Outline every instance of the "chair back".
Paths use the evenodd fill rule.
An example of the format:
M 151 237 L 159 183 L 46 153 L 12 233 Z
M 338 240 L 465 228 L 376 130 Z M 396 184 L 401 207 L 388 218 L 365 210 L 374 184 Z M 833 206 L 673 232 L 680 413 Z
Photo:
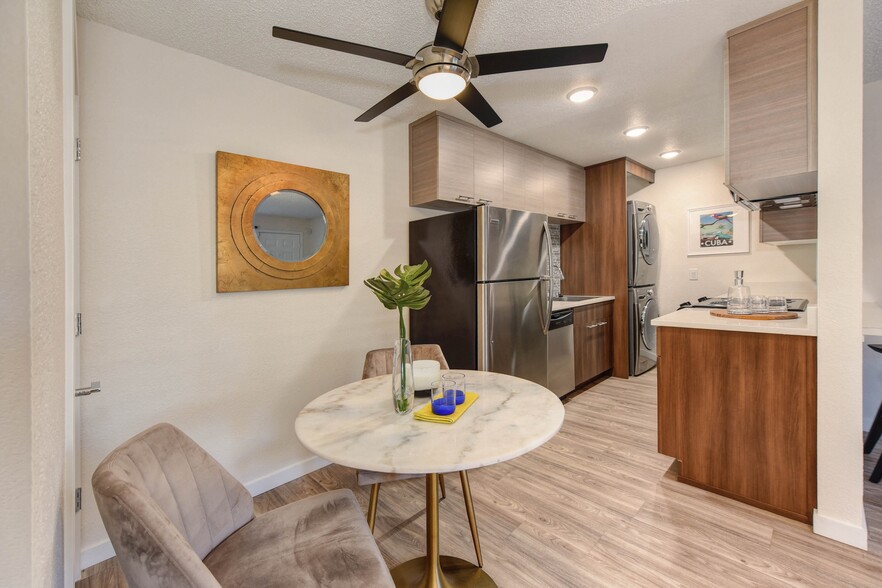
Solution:
M 362 379 L 366 379 L 382 375 L 391 374 L 393 366 L 393 348 L 385 348 L 370 351 L 366 354 L 362 377 Z M 412 360 L 435 360 L 439 362 L 441 370 L 448 370 L 449 366 L 445 358 L 439 345 L 435 344 L 419 344 L 411 346 Z
M 162 423 L 142 432 L 111 452 L 99 465 L 92 477 L 93 489 L 101 516 L 128 582 L 132 588 L 169 586 L 218 587 L 218 583 L 202 561 L 212 549 L 253 518 L 253 502 L 250 493 L 213 458 L 191 439 L 173 425 Z

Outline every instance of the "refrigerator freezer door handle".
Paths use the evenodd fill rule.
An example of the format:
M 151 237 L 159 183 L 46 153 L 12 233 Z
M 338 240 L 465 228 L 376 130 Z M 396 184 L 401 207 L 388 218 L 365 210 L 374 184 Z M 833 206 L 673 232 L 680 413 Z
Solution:
M 552 291 L 553 285 L 551 276 L 552 272 L 552 246 L 549 227 L 547 220 L 543 222 L 544 236 L 546 248 L 547 268 L 547 272 L 541 279 L 545 286 L 546 305 L 546 313 L 543 328 L 543 332 L 547 335 L 550 328 L 553 301 L 552 298 Z

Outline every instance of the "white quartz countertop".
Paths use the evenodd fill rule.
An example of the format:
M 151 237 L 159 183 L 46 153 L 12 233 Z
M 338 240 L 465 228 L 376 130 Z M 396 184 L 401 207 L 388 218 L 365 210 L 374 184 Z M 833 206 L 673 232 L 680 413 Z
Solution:
M 809 305 L 806 311 L 799 313 L 799 318 L 790 320 L 756 320 L 724 318 L 712 316 L 709 309 L 683 309 L 657 318 L 652 321 L 652 325 L 656 327 L 672 327 L 761 333 L 803 336 L 817 336 L 817 305 Z
M 570 302 L 558 301 L 553 301 L 552 306 L 552 311 L 562 310 L 604 302 L 616 300 L 614 296 L 600 296 L 587 300 Z
M 455 472 L 495 464 L 529 452 L 554 436 L 562 425 L 565 412 L 562 403 L 554 393 L 539 385 L 517 377 L 480 371 L 456 370 L 465 373 L 467 390 L 478 394 L 479 398 L 454 424 L 446 424 L 416 420 L 412 414 L 396 415 L 392 403 L 391 376 L 387 375 L 351 383 L 326 393 L 309 403 L 295 420 L 295 433 L 306 448 L 326 460 L 350 467 L 388 473 L 426 474 Z M 417 399 L 416 410 L 427 403 L 428 399 Z

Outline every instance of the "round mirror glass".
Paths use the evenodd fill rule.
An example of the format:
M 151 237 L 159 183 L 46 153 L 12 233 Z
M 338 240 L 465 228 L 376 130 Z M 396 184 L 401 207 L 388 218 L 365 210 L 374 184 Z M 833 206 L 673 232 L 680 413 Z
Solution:
M 327 223 L 322 209 L 315 200 L 303 193 L 295 190 L 281 190 L 272 193 L 262 200 L 255 211 L 252 224 L 255 236 L 263 249 L 271 256 L 282 261 L 295 262 L 306 260 L 317 253 L 326 239 Z

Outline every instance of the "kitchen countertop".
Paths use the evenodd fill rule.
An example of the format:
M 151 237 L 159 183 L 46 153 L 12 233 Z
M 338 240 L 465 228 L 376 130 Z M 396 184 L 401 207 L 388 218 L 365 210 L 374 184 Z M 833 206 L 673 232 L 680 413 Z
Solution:
M 671 327 L 748 332 L 786 335 L 807 336 L 817 336 L 817 306 L 812 304 L 805 312 L 799 313 L 799 318 L 790 320 L 763 320 L 733 319 L 710 316 L 710 309 L 685 309 L 661 316 L 652 321 L 652 325 L 656 327 Z
M 616 300 L 614 296 L 600 296 L 588 300 L 567 302 L 561 301 L 553 301 L 552 306 L 552 311 L 562 310 L 604 302 Z

